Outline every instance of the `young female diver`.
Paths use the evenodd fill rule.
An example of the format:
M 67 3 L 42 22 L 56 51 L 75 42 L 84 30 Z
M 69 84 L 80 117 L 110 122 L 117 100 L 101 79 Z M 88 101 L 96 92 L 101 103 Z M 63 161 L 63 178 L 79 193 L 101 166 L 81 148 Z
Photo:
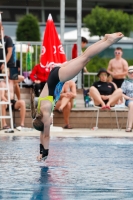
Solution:
M 45 85 L 39 98 L 37 113 L 35 118 L 33 121 L 33 125 L 35 129 L 41 131 L 40 138 L 40 154 L 38 158 L 38 160 L 44 160 L 47 158 L 49 149 L 50 133 L 51 116 L 51 112 L 54 106 L 52 105 L 57 102 L 60 97 L 60 93 L 63 85 L 65 81 L 67 81 L 71 79 L 80 72 L 83 67 L 89 62 L 92 57 L 104 50 L 113 44 L 119 41 L 123 36 L 124 35 L 121 32 L 110 34 L 105 34 L 104 38 L 90 46 L 79 56 L 78 57 L 63 64 L 59 67 L 56 67 L 51 70 L 48 80 Z

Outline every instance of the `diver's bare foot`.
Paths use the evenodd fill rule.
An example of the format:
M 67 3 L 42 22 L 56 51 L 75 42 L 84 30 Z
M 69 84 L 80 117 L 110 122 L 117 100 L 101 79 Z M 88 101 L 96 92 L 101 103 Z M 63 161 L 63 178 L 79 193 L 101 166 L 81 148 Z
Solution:
M 41 161 L 42 159 L 42 154 L 39 154 L 37 157 L 37 161 Z
M 117 42 L 124 36 L 121 32 L 118 32 L 110 34 L 105 34 L 105 36 L 106 40 L 107 40 L 112 44 Z

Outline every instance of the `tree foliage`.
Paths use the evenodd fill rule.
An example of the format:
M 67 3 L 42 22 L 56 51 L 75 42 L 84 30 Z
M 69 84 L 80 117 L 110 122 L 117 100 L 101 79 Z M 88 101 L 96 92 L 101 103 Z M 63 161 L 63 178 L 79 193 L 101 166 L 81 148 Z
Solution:
M 91 36 L 96 35 L 102 36 L 106 33 L 121 32 L 126 36 L 128 37 L 133 29 L 133 15 L 130 15 L 120 10 L 117 11 L 113 9 L 109 10 L 97 6 L 92 10 L 91 14 L 88 14 L 83 20 L 85 24 L 89 29 L 91 34 Z
M 20 20 L 18 24 L 17 30 L 16 31 L 16 35 L 17 41 L 40 41 L 40 31 L 38 21 L 36 17 L 35 18 L 32 14 L 28 14 L 26 15 L 22 18 Z

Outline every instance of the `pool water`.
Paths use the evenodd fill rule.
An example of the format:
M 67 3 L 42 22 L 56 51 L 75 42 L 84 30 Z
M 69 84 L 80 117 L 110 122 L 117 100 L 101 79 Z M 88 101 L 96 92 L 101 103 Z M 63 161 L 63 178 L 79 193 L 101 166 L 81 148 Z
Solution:
M 45 162 L 37 162 L 36 157 L 39 151 L 39 137 L 17 137 L 0 137 L 0 199 L 9 200 L 63 200 L 124 200 L 133 199 L 133 138 L 64 138 L 51 138 L 49 157 Z

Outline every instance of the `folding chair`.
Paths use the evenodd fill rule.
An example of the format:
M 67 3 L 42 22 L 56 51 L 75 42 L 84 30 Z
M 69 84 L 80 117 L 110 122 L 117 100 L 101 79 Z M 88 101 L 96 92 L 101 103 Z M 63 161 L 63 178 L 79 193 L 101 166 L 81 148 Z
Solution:
M 93 99 L 91 98 L 93 102 L 93 105 L 95 109 L 94 108 L 94 112 L 97 111 L 96 119 L 95 130 L 98 129 L 99 116 L 101 108 L 100 106 L 96 106 Z M 111 123 L 111 128 L 112 126 L 112 117 L 111 112 L 114 111 L 115 113 L 116 122 L 118 130 L 120 129 L 119 124 L 117 113 L 117 109 L 114 105 L 114 107 L 111 107 L 110 110 L 106 110 L 104 111 L 109 111 L 110 112 L 110 116 L 111 120 L 110 119 Z M 91 124 L 92 126 L 92 123 Z
M 113 109 L 116 113 L 116 119 L 118 123 L 118 120 L 117 111 L 121 111 L 126 112 L 128 111 L 128 107 L 126 106 L 125 105 L 125 99 L 123 104 L 117 105 L 116 104 L 114 108 L 113 106 Z M 127 129 L 128 123 L 128 115 L 127 118 L 126 127 Z M 123 125 L 123 122 L 120 127 L 118 128 L 122 129 Z M 124 113 L 122 119 L 123 117 L 123 121 L 124 121 L 125 117 L 125 115 Z M 123 105 L 124 104 L 124 107 Z

